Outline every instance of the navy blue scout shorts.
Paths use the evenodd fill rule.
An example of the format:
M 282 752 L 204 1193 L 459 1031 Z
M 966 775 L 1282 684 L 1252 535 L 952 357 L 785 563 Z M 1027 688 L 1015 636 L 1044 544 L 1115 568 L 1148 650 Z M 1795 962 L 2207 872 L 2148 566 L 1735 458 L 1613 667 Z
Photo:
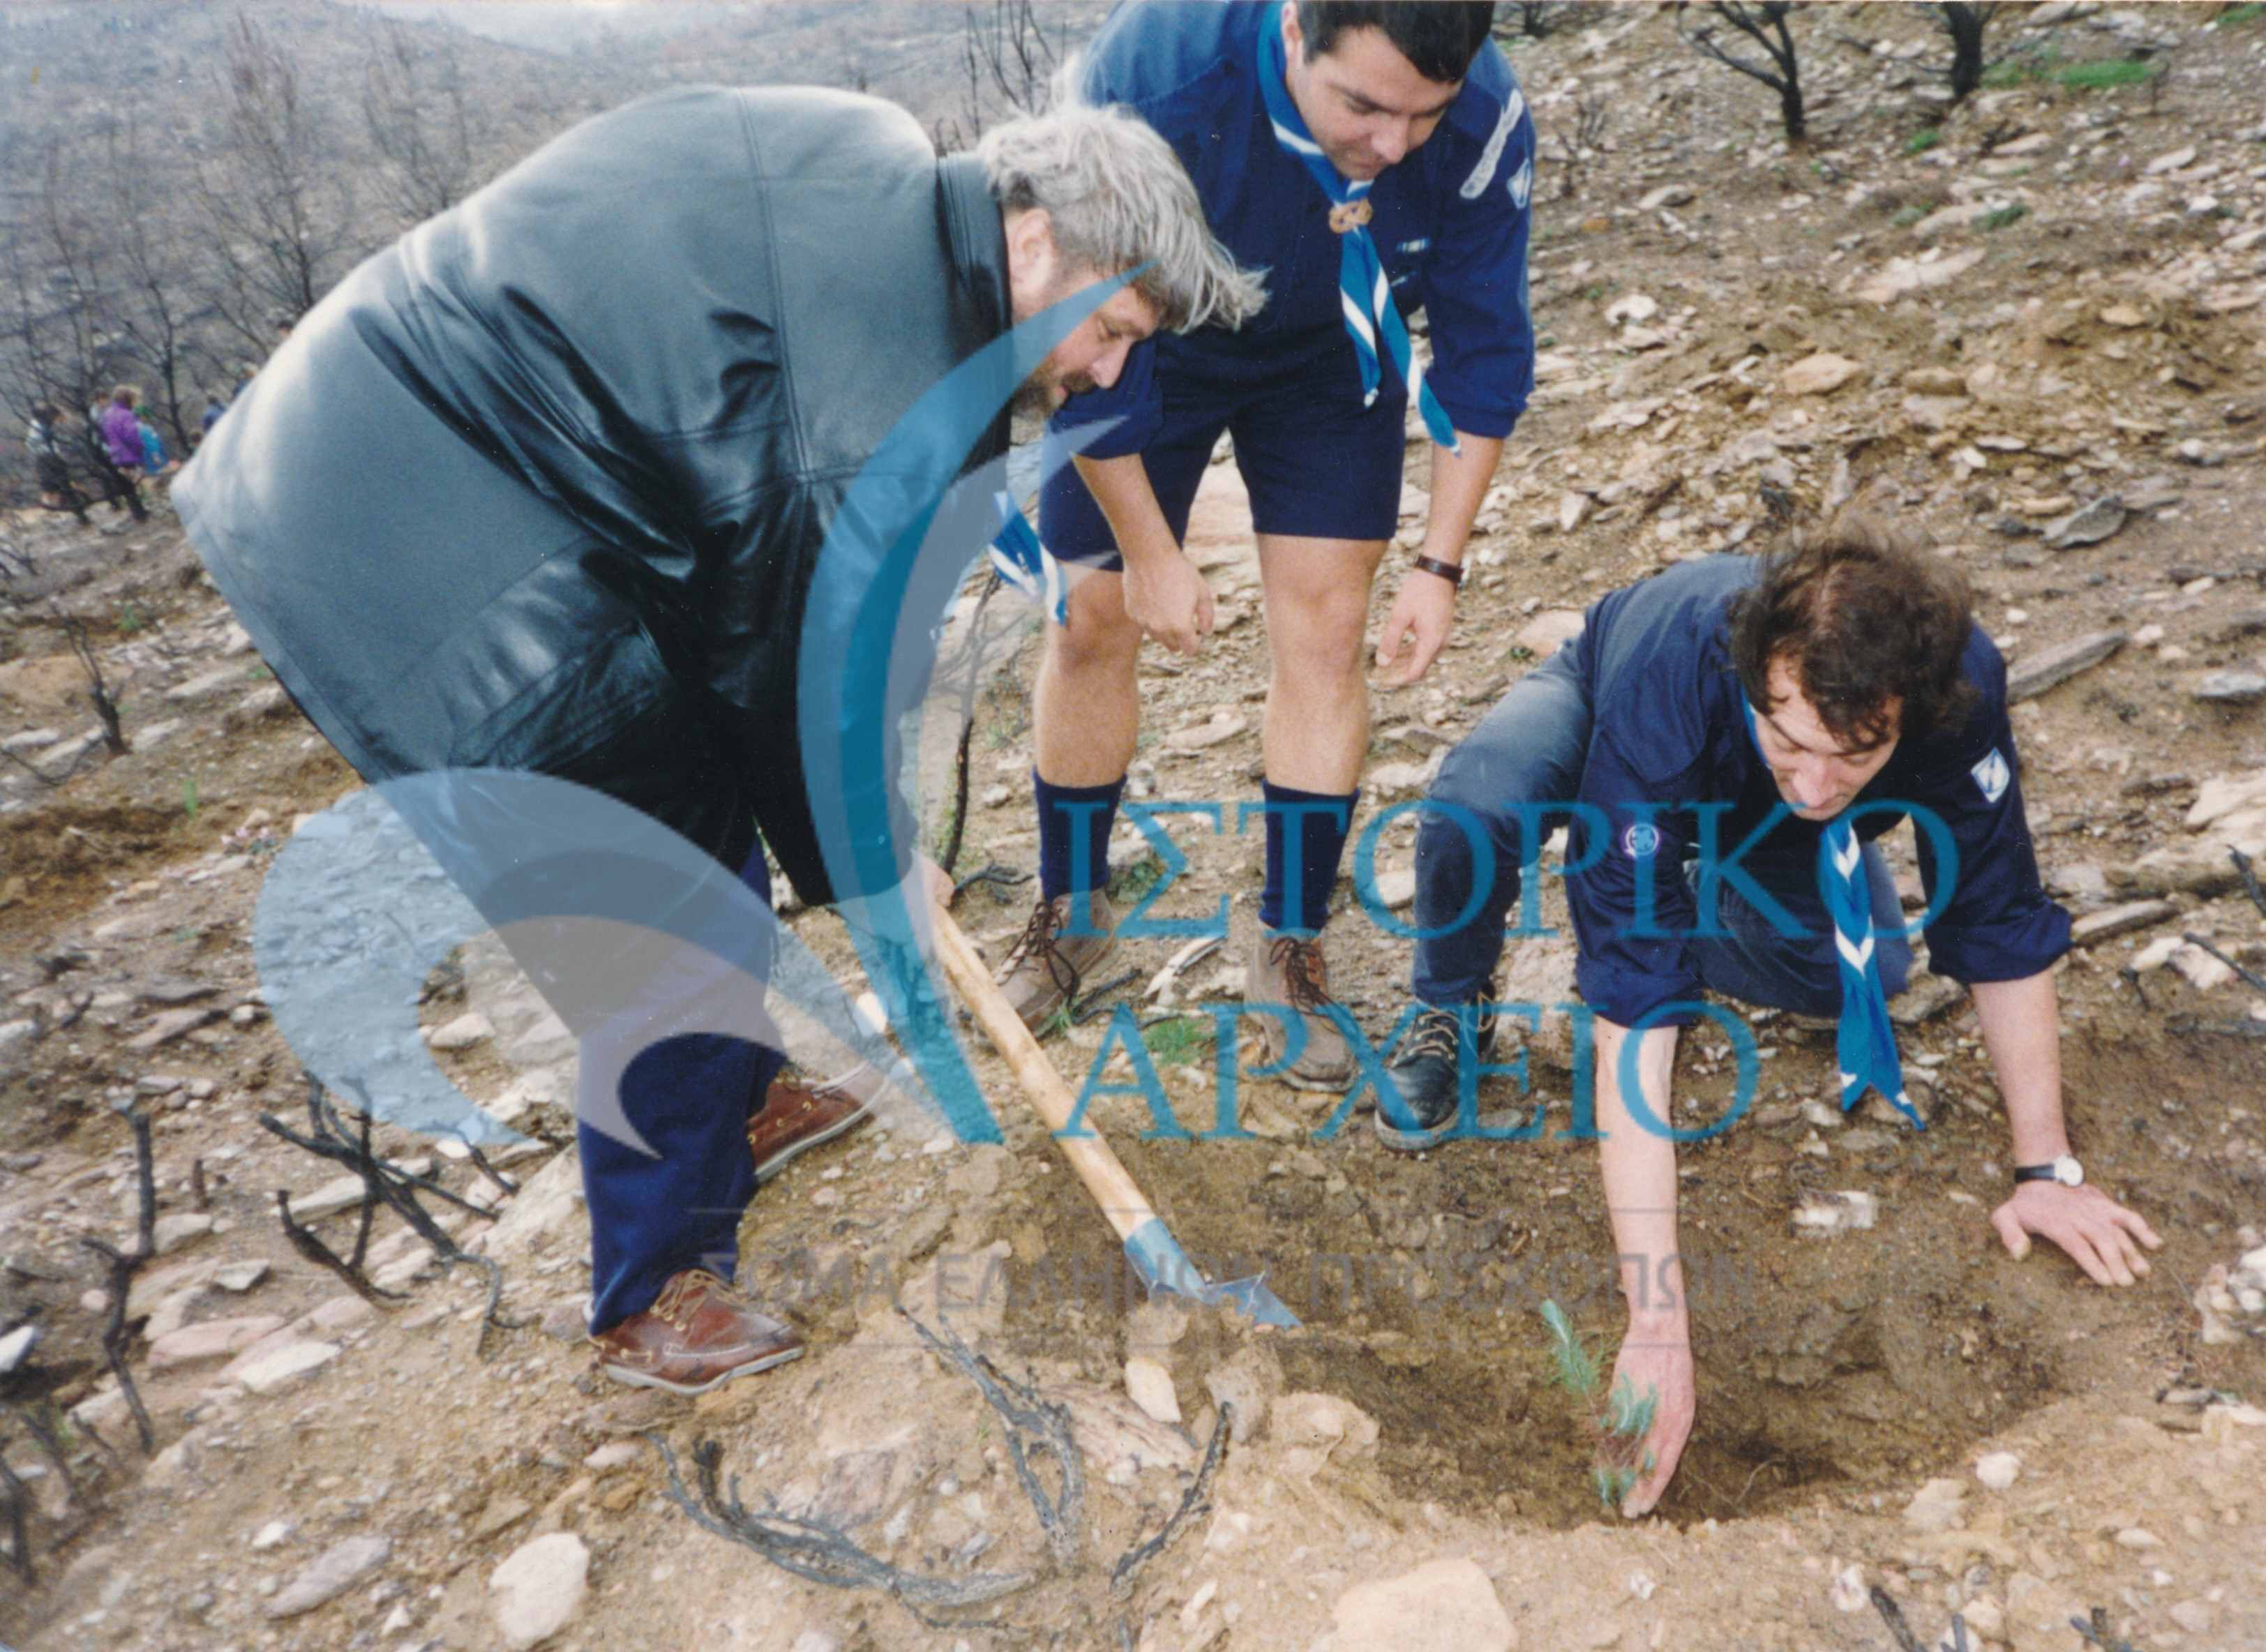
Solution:
M 1140 457 L 1175 541 L 1184 540 L 1195 494 L 1222 430 L 1232 433 L 1235 458 L 1250 495 L 1256 533 L 1364 540 L 1387 539 L 1397 530 L 1405 441 L 1405 391 L 1396 383 L 1382 386 L 1376 403 L 1364 408 L 1356 358 L 1342 327 L 1302 340 L 1272 339 L 1262 354 L 1240 339 L 1231 346 L 1169 335 L 1158 340 L 1157 375 L 1162 395 L 1162 424 Z M 1115 571 L 1123 567 L 1107 523 L 1072 466 L 1064 465 L 1042 492 L 1039 531 L 1049 551 L 1062 561 Z

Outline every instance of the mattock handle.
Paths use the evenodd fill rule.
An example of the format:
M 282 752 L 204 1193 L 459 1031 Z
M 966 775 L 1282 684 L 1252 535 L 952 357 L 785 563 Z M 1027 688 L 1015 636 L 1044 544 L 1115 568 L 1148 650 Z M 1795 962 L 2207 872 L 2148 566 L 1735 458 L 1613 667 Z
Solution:
M 975 948 L 948 913 L 932 905 L 938 953 L 947 976 L 1015 1077 L 1027 1100 L 1048 1127 L 1058 1147 L 1122 1241 L 1155 1216 L 1153 1210 L 1115 1152 L 1087 1121 L 1080 1121 L 1081 1136 L 1062 1136 L 1076 1111 L 1076 1098 L 1026 1026 L 1010 1006 Z

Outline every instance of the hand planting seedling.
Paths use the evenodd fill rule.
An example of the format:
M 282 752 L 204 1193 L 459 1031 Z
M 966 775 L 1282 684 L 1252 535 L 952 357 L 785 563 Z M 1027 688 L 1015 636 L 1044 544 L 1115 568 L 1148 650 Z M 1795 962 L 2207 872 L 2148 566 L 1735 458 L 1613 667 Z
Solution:
M 1657 1389 L 1648 1386 L 1641 1397 L 1625 1375 L 1614 1384 L 1610 1394 L 1602 1394 L 1602 1368 L 1599 1359 L 1582 1345 L 1563 1310 L 1553 1300 L 1545 1300 L 1540 1310 L 1551 1334 L 1557 1380 L 1586 1407 L 1590 1423 L 1597 1438 L 1597 1461 L 1592 1472 L 1597 1493 L 1607 1509 L 1618 1509 L 1632 1488 L 1655 1468 L 1655 1457 L 1643 1444 L 1652 1428 L 1658 1400 Z

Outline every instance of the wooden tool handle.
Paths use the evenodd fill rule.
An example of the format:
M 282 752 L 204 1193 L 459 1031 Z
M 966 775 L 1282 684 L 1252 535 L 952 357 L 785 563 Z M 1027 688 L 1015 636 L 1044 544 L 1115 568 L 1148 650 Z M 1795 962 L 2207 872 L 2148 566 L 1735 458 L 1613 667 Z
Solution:
M 932 905 L 939 955 L 953 984 L 1013 1073 L 1026 1096 L 1048 1127 L 1058 1146 L 1122 1240 L 1154 1215 L 1153 1210 L 1120 1160 L 1088 1120 L 1080 1122 L 1081 1135 L 1066 1137 L 1060 1134 L 1076 1112 L 1076 1098 L 1025 1025 L 1010 1006 L 973 947 L 948 913 Z

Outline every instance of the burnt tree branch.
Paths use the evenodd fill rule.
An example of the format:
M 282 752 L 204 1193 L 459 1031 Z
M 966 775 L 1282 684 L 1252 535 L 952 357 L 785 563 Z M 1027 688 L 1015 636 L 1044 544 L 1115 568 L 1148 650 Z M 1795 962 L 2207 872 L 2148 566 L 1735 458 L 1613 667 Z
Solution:
M 837 1589 L 873 1589 L 888 1594 L 932 1629 L 1002 1627 L 1006 1626 L 936 1618 L 932 1612 L 979 1605 L 1027 1587 L 1035 1580 L 1030 1574 L 978 1573 L 959 1581 L 907 1572 L 864 1550 L 839 1530 L 822 1521 L 786 1513 L 774 1507 L 751 1512 L 740 1501 L 737 1478 L 719 1484 L 722 1447 L 713 1440 L 697 1442 L 692 1450 L 698 1497 L 684 1487 L 674 1453 L 662 1435 L 647 1436 L 661 1453 L 668 1478 L 663 1495 L 701 1528 L 750 1548 L 776 1566 L 807 1582 Z
M 1177 1507 L 1151 1538 L 1125 1551 L 1112 1571 L 1112 1593 L 1122 1595 L 1129 1591 L 1138 1570 L 1166 1551 L 1191 1522 L 1211 1511 L 1210 1489 L 1224 1462 L 1233 1414 L 1233 1406 L 1222 1402 L 1204 1457 L 1193 1480 Z
M 934 1332 L 901 1307 L 898 1312 L 934 1355 L 969 1378 L 1007 1426 L 1004 1430 L 1012 1467 L 1058 1561 L 1067 1565 L 1077 1554 L 1082 1530 L 1085 1461 L 1075 1444 L 1067 1408 L 1041 1398 L 1031 1387 L 1004 1376 L 986 1357 L 971 1350 L 946 1324 Z M 1049 1497 L 1031 1461 L 1031 1448 L 1044 1451 L 1055 1459 L 1061 1480 L 1057 1495 Z
M 1782 124 L 1789 143 L 1800 144 L 1806 138 L 1806 116 L 1795 44 L 1787 21 L 1793 9 L 1790 0 L 1759 0 L 1754 4 L 1742 4 L 1737 0 L 1717 0 L 1707 8 L 1717 18 L 1756 43 L 1765 55 L 1763 62 L 1736 53 L 1715 40 L 1716 23 L 1687 29 L 1685 18 L 1688 4 L 1678 4 L 1674 21 L 1680 38 L 1707 55 L 1779 93 Z

